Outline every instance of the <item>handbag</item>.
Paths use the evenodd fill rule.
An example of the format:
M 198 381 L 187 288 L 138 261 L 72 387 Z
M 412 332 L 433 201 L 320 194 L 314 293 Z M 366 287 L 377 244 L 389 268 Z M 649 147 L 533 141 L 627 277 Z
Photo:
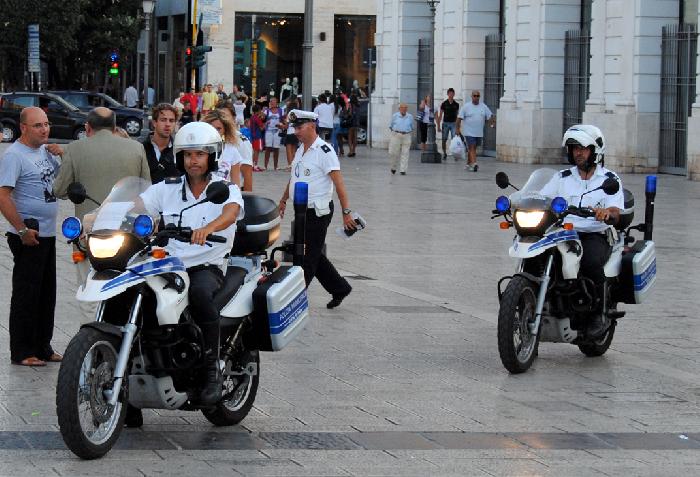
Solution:
M 344 112 L 342 116 L 341 115 L 340 127 L 343 128 L 348 128 L 353 127 L 353 113 L 348 110 L 348 111 Z

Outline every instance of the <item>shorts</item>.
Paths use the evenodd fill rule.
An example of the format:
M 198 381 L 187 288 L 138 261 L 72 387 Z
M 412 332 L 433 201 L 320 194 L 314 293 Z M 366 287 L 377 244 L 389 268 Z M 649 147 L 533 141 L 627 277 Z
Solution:
M 448 140 L 450 136 L 455 138 L 456 130 L 456 123 L 454 122 L 443 122 L 442 125 L 442 140 L 444 141 Z
M 281 139 L 279 135 L 279 131 L 276 129 L 270 129 L 265 132 L 265 148 L 279 149 L 281 144 Z
M 298 146 L 299 142 L 298 139 L 295 134 L 287 134 L 285 137 L 284 141 L 285 145 L 289 145 Z
M 262 139 L 254 139 L 252 142 L 252 146 L 254 151 L 262 151 L 263 149 L 263 143 Z
M 465 136 L 467 146 L 480 146 L 481 144 L 482 138 L 480 137 Z

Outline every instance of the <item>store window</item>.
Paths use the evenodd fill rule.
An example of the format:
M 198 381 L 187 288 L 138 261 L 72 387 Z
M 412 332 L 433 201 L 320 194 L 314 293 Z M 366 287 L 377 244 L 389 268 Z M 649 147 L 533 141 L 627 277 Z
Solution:
M 287 77 L 292 87 L 293 79 L 297 77 L 296 90 L 301 95 L 302 70 L 303 14 L 236 13 L 235 25 L 234 72 L 234 82 L 243 88 L 246 93 L 260 97 L 274 91 L 276 97 L 287 96 L 293 91 L 284 85 Z
M 334 57 L 333 61 L 334 81 L 334 88 L 338 79 L 344 92 L 352 89 L 353 81 L 357 81 L 367 95 L 370 78 L 370 69 L 367 64 L 368 50 L 374 47 L 374 38 L 376 30 L 376 16 L 346 16 L 336 15 L 334 31 Z M 374 86 L 376 64 L 372 64 L 371 73 L 371 82 Z

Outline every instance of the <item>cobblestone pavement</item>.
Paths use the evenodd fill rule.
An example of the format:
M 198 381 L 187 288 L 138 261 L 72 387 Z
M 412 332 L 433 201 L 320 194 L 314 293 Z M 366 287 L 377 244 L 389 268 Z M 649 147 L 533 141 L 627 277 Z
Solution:
M 341 161 L 352 204 L 367 220 L 369 227 L 347 243 L 331 233 L 328 240 L 329 256 L 350 280 L 355 290 L 337 310 L 326 310 L 327 294 L 314 282 L 310 290 L 314 319 L 297 340 L 282 352 L 262 354 L 260 390 L 253 410 L 240 426 L 214 429 L 199 413 L 146 411 L 143 429 L 124 431 L 117 448 L 100 461 L 82 462 L 65 449 L 57 429 L 54 400 L 57 366 L 31 369 L 9 365 L 7 310 L 9 306 L 11 257 L 5 241 L 0 239 L 0 390 L 0 476 L 77 475 L 198 475 L 219 471 L 224 475 L 474 475 L 582 475 L 696 475 L 700 464 L 700 379 L 697 374 L 700 327 L 697 321 L 700 241 L 698 236 L 700 185 L 675 176 L 659 175 L 655 228 L 659 276 L 654 295 L 648 305 L 627 307 L 628 315 L 620 321 L 611 350 L 602 358 L 586 358 L 572 345 L 541 344 L 539 357 L 528 374 L 511 376 L 501 367 L 496 344 L 497 280 L 515 266 L 506 251 L 513 235 L 489 219 L 495 197 L 501 193 L 492 180 L 498 169 L 508 172 L 514 184 L 522 184 L 535 166 L 499 163 L 482 157 L 478 173 L 470 173 L 450 159 L 446 164 L 420 164 L 414 152 L 407 176 L 390 176 L 385 151 L 359 150 L 358 157 Z M 74 299 L 75 277 L 67 245 L 58 246 L 59 287 L 54 345 L 61 352 L 81 322 Z M 278 199 L 288 173 L 271 171 L 255 175 L 256 192 Z M 644 175 L 622 175 L 625 185 L 636 194 L 639 220 L 642 212 Z M 60 215 L 70 214 L 72 206 L 63 202 Z

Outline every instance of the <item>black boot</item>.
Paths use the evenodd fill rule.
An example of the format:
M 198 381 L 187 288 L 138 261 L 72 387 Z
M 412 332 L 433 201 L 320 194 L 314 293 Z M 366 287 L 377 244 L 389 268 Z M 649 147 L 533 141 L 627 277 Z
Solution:
M 200 324 L 204 340 L 205 348 L 205 364 L 206 382 L 200 396 L 200 403 L 207 405 L 214 405 L 221 399 L 222 385 L 221 374 L 219 368 L 219 326 L 218 322 Z
M 126 416 L 125 418 L 124 425 L 128 428 L 138 428 L 142 427 L 143 423 L 143 419 L 142 410 L 131 405 L 127 404 Z
M 587 329 L 586 334 L 591 338 L 596 339 L 602 337 L 608 329 L 610 324 L 608 319 L 604 317 L 602 313 L 596 313 L 591 317 L 591 321 Z

